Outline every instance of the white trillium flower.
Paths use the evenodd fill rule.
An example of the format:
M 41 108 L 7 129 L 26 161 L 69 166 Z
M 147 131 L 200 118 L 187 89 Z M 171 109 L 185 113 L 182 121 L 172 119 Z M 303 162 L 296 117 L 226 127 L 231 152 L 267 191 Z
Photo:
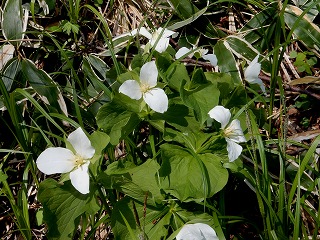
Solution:
M 175 58 L 178 59 L 187 54 L 189 55 L 186 55 L 190 58 L 195 54 L 193 53 L 198 52 L 203 59 L 210 62 L 211 65 L 216 66 L 218 61 L 216 56 L 214 53 L 210 54 L 206 54 L 208 53 L 208 49 L 202 48 L 199 49 L 194 52 L 191 51 L 195 48 L 189 49 L 185 47 L 183 47 L 179 49 L 175 55 Z
M 156 112 L 163 113 L 168 110 L 168 98 L 163 89 L 156 88 L 157 83 L 158 71 L 156 66 L 155 61 L 145 63 L 141 68 L 140 73 L 140 82 L 133 80 L 128 80 L 123 83 L 119 88 L 119 92 L 126 95 L 132 99 L 139 100 L 143 97 L 143 99 L 150 108 Z
M 258 84 L 260 87 L 263 93 L 266 94 L 265 86 L 264 85 L 261 79 L 258 77 L 260 73 L 261 69 L 261 64 L 259 63 L 258 62 L 259 55 L 257 55 L 250 64 L 249 64 L 244 73 L 244 77 L 246 81 L 247 81 L 251 84 Z
M 139 34 L 140 34 L 149 39 L 150 45 L 155 48 L 155 50 L 159 52 L 160 53 L 165 52 L 169 44 L 169 38 L 176 32 L 160 27 L 155 31 L 152 33 L 151 33 L 144 27 L 142 27 L 138 30 Z
M 36 162 L 38 169 L 42 172 L 46 174 L 66 173 L 70 172 L 70 179 L 72 184 L 80 193 L 85 194 L 89 193 L 89 178 L 88 167 L 90 163 L 90 159 L 94 156 L 95 150 L 92 146 L 90 141 L 86 135 L 81 128 L 77 128 L 76 130 L 69 135 L 67 139 L 71 144 L 74 148 L 75 152 L 65 148 L 59 147 L 52 147 L 48 148 L 39 155 Z
M 215 107 L 209 111 L 209 116 L 214 119 L 220 123 L 221 123 L 221 128 L 223 131 L 224 136 L 226 140 L 227 144 L 228 157 L 231 162 L 237 159 L 240 155 L 242 151 L 242 147 L 237 143 L 246 142 L 242 129 L 240 125 L 240 121 L 238 119 L 232 120 L 230 124 L 229 123 L 231 118 L 231 114 L 229 109 L 227 109 L 222 106 L 217 106 Z
M 219 240 L 214 229 L 208 225 L 206 224 L 200 223 L 197 223 L 193 224 L 187 224 L 183 226 L 178 234 L 177 233 L 176 239 L 179 240 Z

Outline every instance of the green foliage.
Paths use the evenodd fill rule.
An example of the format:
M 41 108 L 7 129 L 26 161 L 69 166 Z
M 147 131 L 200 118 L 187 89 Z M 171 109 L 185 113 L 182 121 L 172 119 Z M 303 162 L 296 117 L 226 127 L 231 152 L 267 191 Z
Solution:
M 66 182 L 62 185 L 52 179 L 48 179 L 41 183 L 39 188 L 38 197 L 41 202 L 43 206 L 44 221 L 48 224 L 49 228 L 48 234 L 47 236 L 51 239 L 72 239 L 72 234 L 75 228 L 79 223 L 81 214 L 83 214 L 90 207 L 89 203 L 91 200 L 91 196 L 83 195 L 73 188 L 70 182 Z
M 317 59 L 318 58 L 314 57 L 314 53 L 310 52 L 301 52 L 297 53 L 296 51 L 292 51 L 290 54 L 290 58 L 295 58 L 294 65 L 295 66 L 296 66 L 298 71 L 301 72 L 305 72 L 308 74 L 312 74 L 311 68 L 317 63 Z M 308 59 L 306 55 L 313 56 Z

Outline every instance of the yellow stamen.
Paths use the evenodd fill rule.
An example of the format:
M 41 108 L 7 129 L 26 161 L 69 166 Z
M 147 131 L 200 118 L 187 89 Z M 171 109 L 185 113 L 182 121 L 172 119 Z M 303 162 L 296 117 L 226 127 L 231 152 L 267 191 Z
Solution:
M 82 159 L 84 158 L 78 155 L 75 155 L 74 162 L 75 168 L 79 168 L 80 167 L 84 164 L 85 164 L 86 160 L 84 159 Z
M 141 83 L 140 88 L 141 92 L 144 93 L 148 92 L 150 89 L 150 88 L 149 84 L 143 83 Z

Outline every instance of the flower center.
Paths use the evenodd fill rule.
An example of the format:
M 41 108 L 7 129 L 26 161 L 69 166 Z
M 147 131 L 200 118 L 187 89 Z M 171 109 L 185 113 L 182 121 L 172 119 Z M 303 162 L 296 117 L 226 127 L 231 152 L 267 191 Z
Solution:
M 150 84 L 142 83 L 140 85 L 140 89 L 143 94 L 149 91 L 151 88 L 149 85 Z
M 230 137 L 234 135 L 235 135 L 234 129 L 229 126 L 230 127 L 225 128 L 223 132 L 225 137 L 229 138 Z
M 158 29 L 157 32 L 156 30 L 153 34 L 152 32 L 152 38 L 150 38 L 154 41 L 156 41 L 158 39 L 161 32 L 159 33 Z
M 80 167 L 84 164 L 86 163 L 86 161 L 82 156 L 76 155 L 75 154 L 74 162 L 75 168 L 79 168 Z

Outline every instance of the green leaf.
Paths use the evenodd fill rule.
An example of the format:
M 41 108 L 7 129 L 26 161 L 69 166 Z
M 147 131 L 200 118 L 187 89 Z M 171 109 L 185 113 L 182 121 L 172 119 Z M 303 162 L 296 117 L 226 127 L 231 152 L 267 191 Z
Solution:
M 18 47 L 21 43 L 22 38 L 23 40 L 23 18 L 22 1 L 20 0 L 7 0 L 4 7 L 2 17 L 2 32 L 6 40 L 10 41 L 11 40 L 16 40 L 14 41 L 9 42 L 16 47 Z
M 85 212 L 87 203 L 90 198 L 89 195 L 84 195 L 80 193 L 72 186 L 70 181 L 65 182 L 61 185 L 53 179 L 47 179 L 40 183 L 38 195 L 38 200 L 42 203 L 43 207 L 43 218 L 48 226 L 49 230 L 46 236 L 50 239 L 72 239 L 72 234 L 76 228 L 79 220 L 80 215 Z
M 195 29 L 207 37 L 210 38 L 214 39 L 227 36 L 226 35 L 226 34 L 219 29 L 215 27 L 207 17 L 203 16 L 203 15 L 207 9 L 205 8 L 201 10 L 200 10 L 194 5 L 192 1 L 188 0 L 170 0 L 170 1 L 176 12 L 176 13 L 183 21 L 175 26 L 174 24 L 172 28 L 179 27 L 187 23 L 192 25 Z
M 181 97 L 184 103 L 195 111 L 195 115 L 201 126 L 208 118 L 208 112 L 219 103 L 219 100 L 220 92 L 215 84 L 209 82 L 205 84 L 199 84 L 198 87 L 191 91 L 185 90 L 182 86 L 180 91 Z M 197 81 L 203 81 L 201 80 L 197 79 L 199 80 Z M 204 75 L 203 76 L 205 79 Z
M 126 197 L 117 202 L 112 212 L 111 222 L 112 230 L 116 239 L 122 240 L 123 239 L 132 239 L 132 236 L 130 235 L 130 231 L 133 232 L 137 239 L 146 239 L 145 235 L 147 235 L 147 239 L 163 239 L 167 234 L 170 221 L 172 214 L 169 207 L 149 208 L 142 203 L 134 202 Z M 137 223 L 139 221 L 140 225 L 139 227 Z M 127 224 L 131 228 L 129 230 Z
M 207 7 L 204 8 L 199 11 L 197 11 L 197 12 L 186 19 L 178 22 L 176 22 L 173 24 L 169 26 L 168 27 L 169 30 L 175 30 L 182 27 L 187 25 L 193 22 L 205 13 L 207 9 Z
M 234 84 L 232 79 L 230 75 L 225 73 L 211 72 L 205 72 L 206 79 L 211 82 L 217 84 L 217 88 L 219 89 L 220 93 L 220 99 L 227 98 L 231 97 L 230 96 L 230 94 L 234 89 Z
M 185 81 L 189 84 L 190 80 L 188 72 L 184 64 L 179 63 L 175 63 L 170 66 L 165 74 L 167 78 L 169 87 L 177 91 L 179 91 L 181 86 L 181 84 L 184 80 Z
M 228 36 L 225 40 L 225 44 L 227 44 L 229 49 L 239 58 L 244 59 L 247 61 L 252 61 L 256 56 L 260 54 L 251 44 L 244 39 L 237 36 L 231 35 L 233 36 Z M 262 70 L 267 71 L 265 72 L 270 72 L 271 67 L 269 61 L 265 60 L 261 62 L 260 61 Z
M 284 18 L 285 22 L 289 27 L 289 28 L 293 28 L 294 26 L 294 32 L 293 32 L 297 39 L 299 40 L 309 48 L 314 50 L 315 44 L 319 49 L 320 45 L 320 28 L 316 25 L 314 24 L 304 16 L 304 17 L 298 20 L 298 18 L 303 12 L 300 8 L 290 5 L 289 4 L 284 14 Z M 294 24 L 299 20 L 299 24 Z
M 22 67 L 22 71 L 25 77 L 36 92 L 41 96 L 46 98 L 49 104 L 57 109 L 59 109 L 58 98 L 59 90 L 57 86 L 52 79 L 46 72 L 42 70 L 37 68 L 34 64 L 34 63 L 27 59 L 21 61 Z
M 224 40 L 219 40 L 221 41 L 218 41 L 214 48 L 214 52 L 217 57 L 218 61 L 219 68 L 222 73 L 229 73 L 231 76 L 234 82 L 238 84 L 241 83 L 241 79 L 240 72 L 234 57 L 231 51 L 226 46 Z
M 122 139 L 126 136 L 133 131 L 140 122 L 140 120 L 137 114 L 129 111 L 126 108 L 114 101 L 107 103 L 100 108 L 97 115 L 97 121 L 98 127 L 104 131 L 109 135 L 110 139 L 110 143 L 113 145 L 117 145 L 121 139 Z
M 202 154 L 192 154 L 184 148 L 175 145 L 167 144 L 163 144 L 161 147 L 162 165 L 159 174 L 162 180 L 161 185 L 164 190 L 182 201 L 202 201 L 204 198 L 211 197 L 226 185 L 228 178 L 228 172 L 221 164 L 222 159 L 218 156 L 210 153 Z
M 79 30 L 79 25 L 75 24 L 72 23 L 66 20 L 65 20 L 61 23 L 62 27 L 62 30 L 68 34 L 69 36 L 71 33 L 71 32 L 75 34 L 78 34 Z
M 3 73 L 2 77 L 2 81 L 3 81 L 5 85 L 7 90 L 9 91 L 10 90 L 15 79 L 18 74 L 21 70 L 21 66 L 20 61 L 16 58 L 9 62 Z
M 163 199 L 160 189 L 158 185 L 159 180 L 157 180 L 157 173 L 160 168 L 159 164 L 154 160 L 150 159 L 146 161 L 146 162 L 139 166 L 126 168 L 124 170 L 122 167 L 120 173 L 118 168 L 123 166 L 116 162 L 109 165 L 105 175 L 101 174 L 101 179 L 105 179 L 101 182 L 109 183 L 105 185 L 109 188 L 116 189 L 137 200 L 143 202 L 146 194 L 148 194 L 148 204 L 155 205 L 156 202 L 161 202 Z
M 247 41 L 252 44 L 266 37 L 265 35 L 268 27 L 273 21 L 274 17 L 277 16 L 276 12 L 278 9 L 275 1 L 275 4 L 270 4 L 270 6 L 266 8 L 262 11 L 254 15 L 253 18 L 242 27 L 240 31 L 244 36 L 243 38 Z

